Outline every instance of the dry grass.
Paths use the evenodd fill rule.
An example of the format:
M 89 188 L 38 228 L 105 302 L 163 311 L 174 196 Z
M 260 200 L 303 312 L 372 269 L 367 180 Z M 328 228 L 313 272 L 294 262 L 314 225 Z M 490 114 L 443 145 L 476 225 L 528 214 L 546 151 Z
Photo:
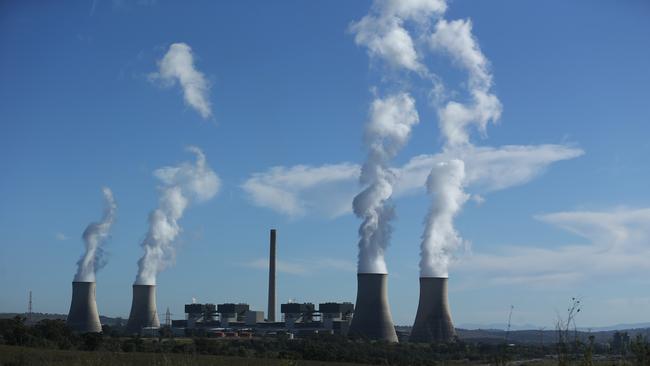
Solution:
M 173 354 L 145 353 L 121 353 L 70 351 L 33 348 L 0 345 L 0 366 L 106 366 L 110 365 L 137 366 L 145 365 L 166 366 L 282 366 L 353 366 L 358 364 L 295 360 L 261 359 L 199 355 Z
M 153 365 L 158 366 L 295 366 L 364 366 L 360 364 L 297 360 L 267 359 L 202 355 L 159 353 L 142 353 L 70 351 L 0 345 L 0 366 L 106 366 L 110 365 L 131 366 Z M 507 366 L 557 366 L 557 360 L 552 358 L 517 360 L 509 362 Z M 632 362 L 614 358 L 604 357 L 594 359 L 593 366 L 633 366 Z M 456 361 L 439 361 L 442 366 L 486 365 L 486 362 L 470 362 L 466 360 L 458 360 Z M 570 362 L 570 365 L 580 366 L 580 362 Z

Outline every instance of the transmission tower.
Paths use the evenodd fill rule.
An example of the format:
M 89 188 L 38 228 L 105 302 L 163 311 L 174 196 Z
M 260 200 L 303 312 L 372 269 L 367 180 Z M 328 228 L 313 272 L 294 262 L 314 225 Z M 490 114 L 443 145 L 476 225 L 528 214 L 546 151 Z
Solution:
M 510 310 L 508 318 L 507 328 L 505 337 L 505 341 L 506 345 L 508 344 L 510 331 L 511 329 L 511 322 L 512 314 L 514 309 L 514 305 L 510 305 Z
M 171 317 L 172 315 L 169 309 L 169 307 L 168 306 L 165 315 L 165 324 L 167 327 L 171 327 Z
M 31 321 L 32 319 L 32 292 L 30 289 L 29 293 L 29 297 L 28 308 L 27 317 L 28 321 Z

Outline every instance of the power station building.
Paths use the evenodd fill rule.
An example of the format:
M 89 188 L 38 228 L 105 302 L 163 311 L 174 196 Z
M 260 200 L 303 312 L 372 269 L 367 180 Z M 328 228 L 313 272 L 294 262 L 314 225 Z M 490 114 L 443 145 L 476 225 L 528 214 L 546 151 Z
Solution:
M 171 320 L 171 331 L 177 335 L 198 335 L 231 336 L 243 334 L 250 335 L 271 335 L 276 334 L 303 335 L 323 333 L 332 334 L 347 334 L 354 312 L 354 305 L 350 303 L 327 302 L 319 304 L 318 310 L 313 303 L 298 303 L 292 302 L 281 304 L 282 321 L 276 321 L 276 229 L 271 229 L 269 240 L 269 261 L 268 310 L 266 319 L 263 311 L 252 310 L 247 303 L 224 303 L 216 305 L 209 303 L 193 303 L 185 305 L 185 320 Z M 152 285 L 143 285 L 135 284 L 133 288 L 133 298 L 130 316 L 127 325 L 127 333 L 146 335 L 156 334 L 152 330 L 160 327 L 156 306 L 156 287 Z
M 289 303 L 281 304 L 282 321 L 276 322 L 264 318 L 264 312 L 251 310 L 248 304 L 225 303 L 216 305 L 212 304 L 185 304 L 186 320 L 172 320 L 172 332 L 177 335 L 204 335 L 223 336 L 243 333 L 249 335 L 261 335 L 288 334 L 300 336 L 312 334 L 347 334 L 348 328 L 354 312 L 354 306 L 350 303 L 342 303 L 329 302 L 319 304 L 318 310 L 313 303 Z

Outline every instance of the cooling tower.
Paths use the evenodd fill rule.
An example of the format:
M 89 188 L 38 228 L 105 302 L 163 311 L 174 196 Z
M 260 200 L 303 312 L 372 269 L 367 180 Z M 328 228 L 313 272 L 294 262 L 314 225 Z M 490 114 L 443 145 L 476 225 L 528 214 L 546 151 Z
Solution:
M 143 327 L 160 327 L 156 306 L 156 302 L 155 285 L 141 285 L 135 284 L 133 287 L 133 294 L 132 305 L 126 330 L 128 334 L 140 333 Z
M 387 274 L 362 273 L 357 274 L 358 284 L 357 296 L 354 315 L 351 322 L 348 334 L 353 337 L 359 337 L 374 340 L 380 340 L 390 342 L 398 342 L 398 340 L 390 311 L 387 294 Z
M 420 292 L 419 303 L 416 318 L 411 333 L 410 342 L 446 342 L 452 340 L 455 335 L 455 331 L 450 314 L 447 295 L 447 278 L 427 277 L 420 277 Z
M 96 304 L 95 292 L 96 286 L 95 282 L 86 282 L 74 281 L 72 284 L 72 299 L 69 313 L 66 322 L 69 327 L 74 331 L 82 333 L 96 332 L 97 333 L 102 331 L 102 329 Z

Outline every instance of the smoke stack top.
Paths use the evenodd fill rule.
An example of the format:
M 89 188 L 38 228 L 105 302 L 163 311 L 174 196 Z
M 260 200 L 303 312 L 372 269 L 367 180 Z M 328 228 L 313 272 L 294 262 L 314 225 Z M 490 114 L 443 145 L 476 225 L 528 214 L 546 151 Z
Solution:
M 214 171 L 207 165 L 205 156 L 199 148 L 190 146 L 187 150 L 195 154 L 197 159 L 194 164 L 186 162 L 176 166 L 160 168 L 154 172 L 154 176 L 161 182 L 158 208 L 151 212 L 149 216 L 149 228 L 145 238 L 141 245 L 145 252 L 138 262 L 139 268 L 135 283 L 141 285 L 156 285 L 156 275 L 173 262 L 175 253 L 173 243 L 182 230 L 177 221 L 182 217 L 185 210 L 191 203 L 207 201 L 216 195 L 220 186 L 220 180 Z
M 103 186 L 102 191 L 105 200 L 103 216 L 100 222 L 94 222 L 88 225 L 84 231 L 82 236 L 85 246 L 85 252 L 77 263 L 78 269 L 73 281 L 80 282 L 94 282 L 96 277 L 96 272 L 106 264 L 102 247 L 109 235 L 109 230 L 115 219 L 115 212 L 117 207 L 111 190 Z

